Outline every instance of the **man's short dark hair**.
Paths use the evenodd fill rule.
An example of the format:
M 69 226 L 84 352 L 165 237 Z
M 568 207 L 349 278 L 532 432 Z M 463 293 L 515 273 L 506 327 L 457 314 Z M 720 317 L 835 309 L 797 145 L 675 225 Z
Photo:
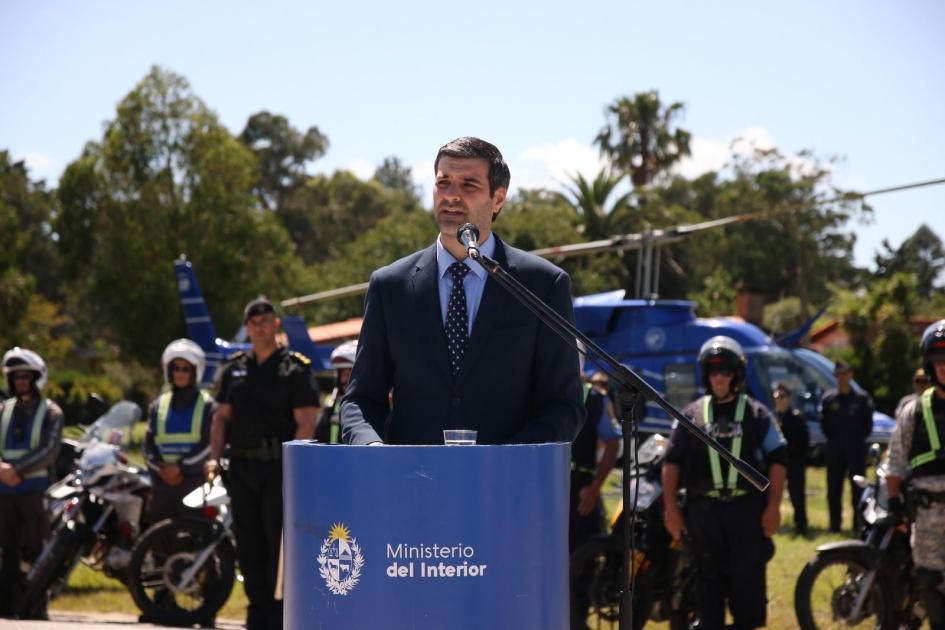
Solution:
M 490 197 L 494 195 L 498 188 L 508 188 L 510 181 L 510 170 L 498 148 L 492 144 L 476 137 L 465 136 L 455 139 L 440 148 L 437 154 L 434 165 L 434 172 L 436 172 L 440 158 L 444 155 L 459 159 L 485 159 L 489 165 L 488 177 Z

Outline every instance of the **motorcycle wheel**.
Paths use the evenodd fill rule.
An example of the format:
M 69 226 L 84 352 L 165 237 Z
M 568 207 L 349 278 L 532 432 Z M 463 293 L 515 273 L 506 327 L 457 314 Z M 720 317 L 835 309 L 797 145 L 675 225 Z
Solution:
M 76 532 L 61 525 L 54 533 L 41 554 L 37 560 L 40 564 L 34 565 L 32 578 L 28 581 L 23 592 L 18 599 L 18 614 L 22 617 L 31 618 L 33 612 L 45 607 L 44 599 L 47 595 L 51 599 L 57 595 L 59 589 L 55 589 L 50 593 L 50 588 L 58 579 L 60 590 L 67 577 L 62 574 L 69 571 L 73 565 L 76 556 L 79 552 L 80 539 Z
M 833 628 L 871 628 L 886 630 L 894 627 L 889 599 L 878 577 L 872 584 L 859 616 L 855 619 L 850 614 L 863 579 L 868 571 L 868 564 L 861 554 L 847 550 L 820 554 L 805 566 L 798 578 L 795 590 L 795 612 L 801 630 L 823 630 Z
M 616 628 L 620 618 L 620 594 L 622 590 L 623 573 L 621 569 L 621 546 L 617 540 L 602 536 L 589 541 L 575 550 L 570 559 L 571 628 L 583 630 L 587 628 Z
M 189 626 L 211 622 L 230 596 L 235 577 L 235 552 L 227 539 L 220 541 L 190 583 L 181 588 L 176 585 L 182 574 L 189 568 L 200 551 L 212 542 L 213 525 L 210 521 L 194 519 L 163 520 L 145 532 L 134 546 L 129 566 L 129 592 L 146 619 L 154 623 L 172 626 Z

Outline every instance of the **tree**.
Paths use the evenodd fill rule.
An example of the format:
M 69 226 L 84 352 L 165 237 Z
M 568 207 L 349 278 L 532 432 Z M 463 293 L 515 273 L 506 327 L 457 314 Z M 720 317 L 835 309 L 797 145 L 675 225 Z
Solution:
M 850 360 L 856 372 L 857 381 L 871 393 L 878 408 L 891 415 L 899 398 L 911 390 L 911 375 L 920 362 L 918 343 L 912 333 L 910 319 L 915 314 L 918 297 L 915 279 L 911 274 L 899 273 L 875 282 L 866 290 L 842 290 L 838 292 L 836 313 L 850 337 L 851 354 Z
M 257 162 L 252 152 L 231 135 L 193 91 L 183 77 L 156 67 L 119 103 L 115 118 L 108 122 L 101 142 L 88 142 L 81 156 L 66 168 L 57 194 L 62 208 L 55 225 L 70 291 L 70 309 L 88 340 L 106 336 L 144 364 L 154 364 L 167 341 L 183 333 L 171 261 L 185 252 L 197 265 L 208 304 L 218 321 L 232 324 L 221 332 L 231 334 L 237 327 L 245 300 L 259 293 L 288 294 L 302 271 L 292 245 L 275 216 L 257 209 L 254 197 Z
M 419 188 L 414 182 L 411 169 L 403 164 L 397 156 L 389 156 L 384 159 L 381 165 L 377 167 L 372 179 L 389 191 L 398 191 L 406 195 L 418 205 L 420 201 L 419 196 Z
M 330 175 L 319 174 L 308 178 L 305 183 L 284 200 L 276 212 L 296 245 L 299 255 L 306 264 L 321 263 L 340 256 L 345 245 L 372 227 L 382 218 L 400 211 L 409 212 L 419 210 L 416 199 L 406 195 L 400 190 L 390 190 L 377 181 L 362 181 L 349 171 L 337 171 Z
M 874 276 L 881 278 L 888 278 L 897 273 L 911 273 L 915 275 L 917 292 L 923 297 L 930 298 L 940 283 L 942 272 L 945 267 L 945 247 L 936 233 L 924 223 L 895 250 L 885 238 L 882 243 L 883 251 L 876 254 L 874 258 L 877 268 Z
M 690 133 L 675 126 L 675 122 L 682 114 L 684 105 L 678 101 L 665 107 L 661 102 L 656 90 L 634 94 L 633 98 L 621 97 L 605 109 L 607 122 L 597 135 L 594 142 L 599 148 L 602 156 L 609 158 L 615 167 L 628 174 L 635 187 L 642 188 L 648 185 L 682 158 L 690 154 Z
M 856 283 L 858 272 L 851 262 L 855 236 L 846 230 L 848 222 L 871 211 L 860 198 L 831 186 L 830 170 L 807 155 L 802 155 L 806 168 L 798 169 L 794 160 L 785 157 L 774 149 L 734 158 L 731 168 L 732 177 L 724 180 L 718 173 L 709 173 L 691 182 L 687 194 L 676 191 L 675 200 L 701 215 L 701 221 L 763 211 L 767 216 L 695 234 L 674 248 L 682 266 L 694 280 L 711 275 L 717 266 L 724 267 L 734 282 L 761 288 L 770 303 L 793 295 L 799 297 L 802 317 L 809 316 L 812 304 L 821 304 L 832 296 L 831 283 L 846 287 Z M 699 292 L 700 287 L 690 285 L 689 292 Z
M 612 198 L 624 176 L 616 173 L 611 168 L 605 168 L 598 172 L 594 179 L 589 181 L 580 174 L 569 176 L 571 185 L 566 187 L 566 194 L 557 193 L 563 200 L 573 207 L 582 220 L 581 228 L 585 238 L 592 241 L 607 238 L 620 232 L 620 219 L 625 218 L 630 209 L 628 203 L 632 193 L 628 191 L 615 199 Z
M 324 155 L 328 147 L 328 138 L 315 127 L 310 127 L 304 134 L 292 127 L 284 116 L 264 111 L 251 115 L 239 138 L 255 154 L 258 171 L 258 178 L 254 191 L 262 207 L 269 210 L 275 210 L 287 195 L 303 184 L 307 177 L 305 168 L 308 163 Z

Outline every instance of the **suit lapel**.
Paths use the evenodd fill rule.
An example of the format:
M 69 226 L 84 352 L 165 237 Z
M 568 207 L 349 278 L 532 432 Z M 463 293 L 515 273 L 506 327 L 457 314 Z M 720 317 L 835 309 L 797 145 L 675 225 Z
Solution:
M 445 336 L 439 302 L 439 291 L 437 273 L 436 246 L 434 245 L 423 252 L 414 269 L 411 279 L 411 298 L 407 306 L 410 310 L 415 310 L 423 345 L 429 344 L 439 372 L 449 377 L 450 373 Z
M 482 296 L 459 376 L 459 382 L 462 383 L 481 355 L 492 332 L 501 321 L 503 313 L 507 311 L 512 305 L 509 300 L 515 300 L 492 278 L 490 273 L 487 277 Z M 501 267 L 514 274 L 516 269 L 509 265 L 505 248 L 501 240 L 493 233 L 492 237 L 496 239 L 496 247 L 494 253 L 494 257 Z

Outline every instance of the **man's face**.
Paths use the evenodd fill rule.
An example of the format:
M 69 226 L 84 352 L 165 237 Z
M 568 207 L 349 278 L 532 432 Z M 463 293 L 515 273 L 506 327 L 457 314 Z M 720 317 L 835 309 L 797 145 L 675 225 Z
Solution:
M 709 371 L 709 381 L 713 396 L 717 398 L 725 398 L 729 396 L 731 392 L 731 385 L 734 375 L 731 370 L 726 370 L 714 369 Z
M 171 376 L 173 385 L 178 388 L 185 388 L 190 386 L 193 382 L 195 371 L 193 366 L 187 361 L 180 359 L 176 359 L 170 363 Z
M 272 313 L 263 313 L 249 318 L 246 323 L 246 329 L 248 338 L 253 345 L 260 343 L 267 345 L 273 342 L 277 330 L 279 325 L 279 319 Z
M 782 390 L 775 390 L 772 395 L 775 402 L 775 407 L 778 412 L 783 412 L 787 411 L 790 405 L 790 395 Z
M 853 371 L 849 368 L 837 368 L 834 372 L 837 381 L 838 387 L 845 387 L 849 386 L 853 376 Z
M 937 383 L 941 384 L 945 383 L 945 358 L 940 359 L 933 360 L 933 368 L 935 371 Z
M 931 384 L 931 381 L 928 376 L 916 376 L 913 380 L 914 393 L 919 394 L 923 393 Z
M 343 368 L 338 371 L 338 375 L 339 387 L 343 390 L 345 390 L 349 382 L 352 369 L 350 368 Z
M 489 163 L 484 159 L 472 158 L 468 159 L 456 158 L 444 155 L 438 161 L 434 190 L 434 208 L 437 223 L 444 238 L 455 238 L 459 227 L 466 223 L 474 223 L 480 231 L 479 242 L 484 242 L 491 231 L 492 216 L 501 209 L 507 192 L 505 188 L 499 188 L 490 197 L 488 178 Z
M 33 386 L 34 373 L 27 370 L 20 371 L 12 372 L 12 378 L 16 395 L 21 397 L 28 396 L 32 396 L 33 392 L 32 384 Z

